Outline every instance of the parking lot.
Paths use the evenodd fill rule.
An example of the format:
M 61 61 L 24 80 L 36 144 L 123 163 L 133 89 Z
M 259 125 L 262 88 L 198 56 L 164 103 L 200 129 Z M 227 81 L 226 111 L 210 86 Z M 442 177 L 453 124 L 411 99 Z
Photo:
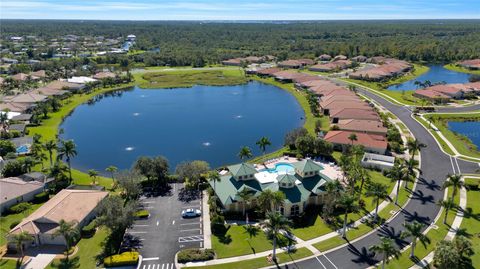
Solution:
M 181 211 L 188 208 L 201 209 L 201 198 L 186 194 L 183 190 L 183 184 L 172 184 L 170 193 L 160 196 L 141 197 L 140 201 L 142 206 L 150 212 L 150 217 L 147 219 L 137 220 L 132 228 L 127 231 L 126 236 L 131 236 L 134 240 L 138 242 L 138 247 L 143 259 L 140 269 L 170 269 L 174 268 L 174 260 L 176 252 L 183 248 L 199 247 L 203 247 L 203 236 L 202 217 L 184 219 L 181 215 Z

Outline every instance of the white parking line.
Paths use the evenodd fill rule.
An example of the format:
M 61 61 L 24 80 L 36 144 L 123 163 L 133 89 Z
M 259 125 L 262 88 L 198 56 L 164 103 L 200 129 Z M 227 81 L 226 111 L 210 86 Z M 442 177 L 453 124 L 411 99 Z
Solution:
M 195 208 L 200 208 L 200 207 L 199 203 L 198 205 L 193 205 L 181 207 L 184 208 L 189 209 L 190 208 L 197 209 Z
M 453 174 L 455 174 L 455 169 L 453 161 L 451 156 L 448 157 L 450 157 L 450 161 L 452 166 Z
M 156 226 L 159 226 L 159 221 L 157 220 L 156 222 Z
M 200 231 L 200 229 L 186 229 L 184 230 L 180 230 L 180 232 L 196 231 Z
M 460 168 L 458 163 L 458 159 L 455 157 L 454 157 L 456 165 L 458 170 L 458 174 L 461 174 Z
M 146 261 L 159 260 L 159 257 L 154 257 L 150 258 L 144 258 L 141 260 Z
M 184 225 L 197 225 L 201 224 L 197 222 L 193 222 L 191 223 L 183 223 L 179 224 L 183 226 Z
M 320 264 L 321 264 L 324 269 L 326 269 L 325 265 L 321 262 L 317 256 L 315 256 L 315 257 Z
M 154 209 L 154 207 L 152 206 L 145 206 L 142 208 L 147 209 Z
M 179 243 L 184 242 L 190 242 L 203 241 L 203 236 L 190 236 L 186 237 L 179 237 L 178 240 Z
M 172 223 L 173 226 L 175 224 L 175 220 L 173 220 Z
M 149 227 L 150 225 L 139 224 L 135 224 L 132 226 L 139 227 Z
M 140 231 L 128 231 L 129 234 L 145 234 L 148 232 Z

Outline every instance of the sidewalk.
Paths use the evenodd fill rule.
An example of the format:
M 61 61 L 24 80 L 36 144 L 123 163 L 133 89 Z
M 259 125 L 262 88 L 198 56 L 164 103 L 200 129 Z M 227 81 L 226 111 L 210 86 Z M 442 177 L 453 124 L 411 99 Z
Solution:
M 202 196 L 202 218 L 203 222 L 202 223 L 203 227 L 204 241 L 203 240 L 204 246 L 202 246 L 206 249 L 210 249 L 212 248 L 211 239 L 211 223 L 209 209 L 208 199 L 208 195 L 206 191 L 203 191 Z

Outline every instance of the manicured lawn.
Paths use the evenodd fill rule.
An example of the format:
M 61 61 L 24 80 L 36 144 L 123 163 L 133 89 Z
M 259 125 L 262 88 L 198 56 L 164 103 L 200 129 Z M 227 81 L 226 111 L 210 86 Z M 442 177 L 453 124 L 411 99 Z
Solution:
M 472 70 L 458 66 L 454 64 L 446 64 L 448 65 L 444 65 L 444 69 L 445 68 L 453 71 L 465 73 L 474 74 L 480 75 L 480 70 Z
M 467 191 L 467 210 L 461 225 L 461 229 L 465 229 L 468 236 L 472 243 L 475 253 L 472 259 L 473 264 L 473 268 L 480 268 L 480 189 L 472 189 Z M 480 182 L 480 179 L 470 179 L 466 178 L 465 180 L 468 184 L 468 181 L 476 182 L 477 187 Z
M 250 254 L 256 253 L 268 250 L 272 248 L 272 245 L 265 235 L 263 231 L 259 230 L 258 235 L 250 239 L 248 234 L 244 228 L 244 226 L 236 225 L 230 225 L 228 231 L 224 236 L 220 237 L 212 235 L 212 247 L 215 251 L 217 255 L 217 258 L 222 258 L 245 255 Z
M 440 144 L 443 150 L 447 153 L 451 155 L 454 155 L 454 153 L 450 148 L 445 142 L 443 139 L 441 139 L 439 135 L 433 130 L 432 129 L 430 125 L 429 127 L 429 124 L 421 118 L 417 116 L 414 117 L 424 126 L 429 130 L 431 131 L 431 133 L 436 139 Z
M 1 216 L 0 219 L 0 246 L 4 246 L 7 242 L 6 237 L 5 239 L 6 234 L 10 231 L 10 226 L 12 223 L 19 222 L 24 218 L 31 214 L 32 213 L 42 205 L 44 204 L 43 203 L 39 204 L 32 204 L 31 208 L 21 213 L 17 214 L 10 214 L 5 216 Z
M 103 250 L 102 244 L 106 239 L 108 235 L 108 230 L 104 228 L 100 228 L 93 237 L 89 238 L 85 238 L 81 239 L 77 245 L 78 251 L 75 255 L 69 258 L 68 264 L 65 264 L 65 261 L 59 259 L 55 259 L 46 269 L 61 269 L 70 268 L 87 269 L 96 268 L 97 255 L 101 254 Z
M 260 268 L 269 266 L 273 266 L 273 264 L 267 262 L 267 257 L 261 257 L 259 258 L 251 259 L 238 262 L 214 265 L 209 266 L 189 267 L 187 268 L 198 269 L 222 269 L 226 268 L 231 269 L 245 269 Z M 288 253 L 281 253 L 277 255 L 277 259 L 279 263 L 283 263 L 307 257 L 313 254 L 311 251 L 306 248 L 300 248 L 294 253 L 286 254 Z
M 17 267 L 17 260 L 15 259 L 0 259 L 0 268 L 5 269 L 16 269 Z
M 164 72 L 152 72 L 136 75 L 135 78 L 138 78 L 139 86 L 143 88 L 165 88 L 186 87 L 190 87 L 196 85 L 209 85 L 216 86 L 245 84 L 247 80 L 241 69 L 226 69 L 224 70 L 184 70 Z
M 448 121 L 480 120 L 480 113 L 474 114 L 465 114 L 461 115 L 447 114 L 429 114 L 424 117 L 430 120 L 453 145 L 457 151 L 463 155 L 478 158 L 480 158 L 480 153 L 474 144 L 466 137 L 462 135 L 452 132 L 448 127 Z

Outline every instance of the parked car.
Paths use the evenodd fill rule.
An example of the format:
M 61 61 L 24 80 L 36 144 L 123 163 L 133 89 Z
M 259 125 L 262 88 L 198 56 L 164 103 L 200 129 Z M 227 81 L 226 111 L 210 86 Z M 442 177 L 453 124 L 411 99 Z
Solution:
M 198 209 L 194 209 L 190 208 L 188 209 L 182 210 L 182 214 L 181 212 L 183 218 L 185 218 L 201 216 L 201 211 Z

